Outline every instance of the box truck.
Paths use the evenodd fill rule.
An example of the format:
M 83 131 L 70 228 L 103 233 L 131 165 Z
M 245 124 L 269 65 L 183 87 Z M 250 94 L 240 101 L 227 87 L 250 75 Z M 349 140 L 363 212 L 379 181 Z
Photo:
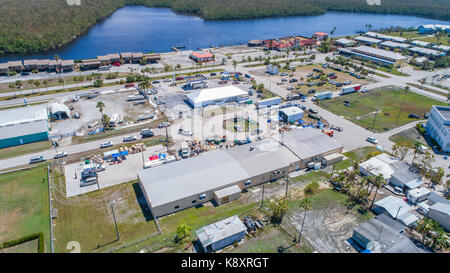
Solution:
M 332 93 L 328 91 L 321 91 L 314 95 L 312 99 L 310 100 L 314 101 L 317 100 L 330 99 L 332 97 Z
M 361 89 L 362 85 L 360 84 L 353 84 L 355 85 L 350 85 L 342 88 L 341 92 L 339 93 L 342 95 L 348 94 L 356 92 L 359 92 Z

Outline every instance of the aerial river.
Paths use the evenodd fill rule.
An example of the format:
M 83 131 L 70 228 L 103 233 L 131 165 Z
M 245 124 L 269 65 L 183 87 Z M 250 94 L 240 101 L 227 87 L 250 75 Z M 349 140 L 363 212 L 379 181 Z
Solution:
M 315 32 L 329 32 L 336 26 L 335 36 L 353 35 L 357 30 L 365 30 L 366 24 L 370 24 L 373 29 L 385 28 L 390 26 L 417 27 L 423 24 L 448 24 L 448 22 L 423 18 L 412 16 L 333 12 L 318 16 L 283 17 L 243 20 L 207 21 L 195 16 L 183 15 L 176 14 L 169 9 L 161 8 L 149 8 L 141 6 L 128 6 L 118 10 L 105 20 L 94 26 L 85 34 L 65 47 L 49 52 L 24 56 L 18 56 L 0 57 L 0 61 L 4 61 L 31 58 L 52 58 L 56 53 L 63 59 L 77 59 L 94 58 L 99 55 L 124 52 L 169 52 L 173 46 L 184 46 L 188 49 L 196 50 L 200 47 L 205 48 L 211 45 L 224 45 L 244 43 L 252 39 L 261 39 L 282 37 L 288 35 L 297 35 L 310 36 Z

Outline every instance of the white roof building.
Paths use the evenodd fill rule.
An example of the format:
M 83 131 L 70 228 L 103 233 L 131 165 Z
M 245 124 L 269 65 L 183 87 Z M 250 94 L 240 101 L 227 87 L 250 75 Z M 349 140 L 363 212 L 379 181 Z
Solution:
M 344 38 L 340 38 L 342 39 L 337 39 L 335 42 L 343 46 L 351 46 L 355 44 L 356 42 L 353 40 L 348 39 Z
M 241 89 L 237 87 L 231 85 L 229 86 L 215 88 L 205 89 L 187 94 L 186 96 L 188 101 L 194 108 L 201 107 L 214 104 L 221 104 L 233 101 L 237 101 L 248 98 L 248 93 Z
M 427 42 L 418 40 L 413 40 L 415 41 L 411 41 L 411 45 L 412 44 L 417 46 L 426 47 L 431 43 Z

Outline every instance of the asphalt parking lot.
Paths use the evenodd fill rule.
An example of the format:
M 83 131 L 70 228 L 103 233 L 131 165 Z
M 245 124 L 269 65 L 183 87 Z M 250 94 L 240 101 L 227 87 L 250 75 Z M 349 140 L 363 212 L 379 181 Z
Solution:
M 104 171 L 98 172 L 98 184 L 80 187 L 80 181 L 83 164 L 82 162 L 71 164 L 64 166 L 64 171 L 66 182 L 66 197 L 71 197 L 109 187 L 137 179 L 137 173 L 143 169 L 143 159 L 148 162 L 148 157 L 162 152 L 166 152 L 166 148 L 160 144 L 156 146 L 148 147 L 143 153 L 129 154 L 123 162 L 119 164 L 109 165 L 109 161 L 104 163 L 106 168 Z

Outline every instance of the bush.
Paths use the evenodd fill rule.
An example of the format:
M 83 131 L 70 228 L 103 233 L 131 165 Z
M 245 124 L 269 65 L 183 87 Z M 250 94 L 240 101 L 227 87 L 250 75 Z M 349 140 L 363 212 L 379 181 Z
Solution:
M 425 128 L 424 129 L 420 123 L 417 123 L 416 126 L 416 130 L 417 128 L 418 132 L 422 134 L 422 135 L 425 134 L 426 131 Z
M 319 186 L 318 182 L 315 181 L 311 183 L 306 186 L 304 190 L 305 194 L 306 194 L 310 195 L 316 193 L 319 187 Z

